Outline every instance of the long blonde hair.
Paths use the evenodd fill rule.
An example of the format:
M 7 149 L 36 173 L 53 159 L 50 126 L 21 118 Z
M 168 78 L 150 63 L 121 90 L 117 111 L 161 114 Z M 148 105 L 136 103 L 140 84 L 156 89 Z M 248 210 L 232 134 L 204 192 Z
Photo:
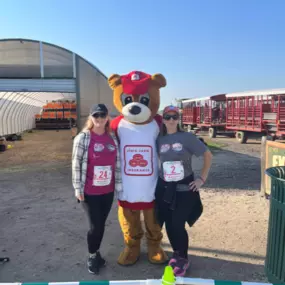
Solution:
M 83 132 L 84 131 L 90 130 L 89 131 L 93 129 L 94 125 L 92 120 L 92 116 L 90 114 L 87 119 L 83 128 Z M 105 125 L 105 129 L 106 133 L 110 133 L 111 129 L 110 131 L 110 120 L 109 118 Z

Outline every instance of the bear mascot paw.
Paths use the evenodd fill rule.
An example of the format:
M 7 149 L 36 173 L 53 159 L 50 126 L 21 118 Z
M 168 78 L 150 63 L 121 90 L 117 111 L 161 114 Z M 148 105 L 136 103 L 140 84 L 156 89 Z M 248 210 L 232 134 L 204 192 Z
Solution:
M 138 71 L 134 71 L 126 75 L 113 74 L 108 79 L 109 85 L 113 91 L 113 101 L 116 109 L 122 114 L 111 121 L 111 128 L 115 133 L 118 139 L 120 146 L 121 165 L 123 190 L 118 193 L 118 217 L 120 225 L 124 238 L 125 247 L 118 259 L 118 263 L 122 265 L 133 265 L 139 259 L 141 250 L 141 240 L 144 235 L 140 218 L 143 213 L 148 250 L 148 258 L 151 263 L 158 264 L 164 264 L 169 259 L 161 247 L 162 231 L 156 220 L 154 207 L 155 199 L 155 191 L 158 175 L 158 159 L 156 151 L 156 141 L 162 122 L 161 116 L 157 115 L 160 102 L 160 88 L 166 87 L 166 81 L 163 75 L 159 74 L 151 75 Z

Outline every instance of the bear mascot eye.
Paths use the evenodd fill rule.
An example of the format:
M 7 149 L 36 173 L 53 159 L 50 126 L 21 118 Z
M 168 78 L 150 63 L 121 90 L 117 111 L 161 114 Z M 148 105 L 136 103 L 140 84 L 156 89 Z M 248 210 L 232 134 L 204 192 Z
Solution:
M 144 105 L 147 106 L 149 105 L 150 100 L 150 96 L 147 94 L 143 95 L 141 95 L 139 99 L 139 102 Z
M 121 97 L 121 101 L 123 106 L 127 106 L 125 105 L 129 104 L 133 102 L 133 100 L 132 96 L 124 94 L 122 94 Z

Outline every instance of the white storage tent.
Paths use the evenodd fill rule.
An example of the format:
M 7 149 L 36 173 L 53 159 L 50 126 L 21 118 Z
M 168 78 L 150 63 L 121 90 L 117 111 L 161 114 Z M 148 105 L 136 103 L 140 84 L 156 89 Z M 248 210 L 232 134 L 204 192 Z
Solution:
M 47 101 L 72 99 L 77 101 L 77 123 L 79 130 L 88 116 L 90 105 L 97 103 L 105 103 L 108 107 L 111 113 L 117 114 L 116 110 L 113 104 L 112 94 L 112 90 L 108 87 L 107 78 L 99 69 L 78 55 L 61 47 L 53 45 L 48 43 L 25 39 L 5 39 L 0 41 L 0 136 L 17 133 L 32 128 L 34 124 L 34 115 L 40 111 Z

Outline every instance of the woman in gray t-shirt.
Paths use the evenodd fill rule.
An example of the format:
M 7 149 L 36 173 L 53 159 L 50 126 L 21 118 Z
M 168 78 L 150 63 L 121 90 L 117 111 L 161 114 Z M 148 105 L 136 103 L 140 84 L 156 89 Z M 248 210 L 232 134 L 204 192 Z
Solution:
M 157 217 L 161 227 L 165 224 L 168 237 L 174 252 L 169 264 L 174 268 L 174 272 L 176 276 L 184 276 L 189 266 L 188 255 L 188 235 L 185 226 L 186 221 L 191 227 L 202 213 L 202 205 L 198 189 L 205 183 L 211 165 L 212 155 L 204 143 L 191 133 L 181 131 L 178 124 L 179 114 L 179 109 L 173 106 L 167 106 L 163 112 L 163 123 L 161 135 L 157 138 L 157 148 L 160 162 L 159 165 L 159 177 L 156 192 L 156 203 Z M 204 164 L 200 175 L 194 179 L 192 167 L 192 155 L 198 156 L 203 156 Z

